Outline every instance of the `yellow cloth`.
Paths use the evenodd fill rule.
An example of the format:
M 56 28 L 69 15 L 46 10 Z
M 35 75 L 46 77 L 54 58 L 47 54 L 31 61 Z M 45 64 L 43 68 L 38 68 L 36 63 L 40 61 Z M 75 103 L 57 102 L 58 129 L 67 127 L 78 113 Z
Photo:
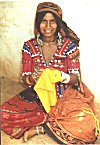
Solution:
M 42 104 L 44 107 L 47 113 L 49 113 L 50 109 L 50 106 L 54 106 L 56 104 L 57 100 L 56 94 L 55 85 L 56 82 L 60 82 L 61 80 L 61 74 L 59 70 L 52 69 L 46 68 L 43 72 L 41 76 L 34 87 L 34 89 L 37 93 L 40 100 L 41 100 Z

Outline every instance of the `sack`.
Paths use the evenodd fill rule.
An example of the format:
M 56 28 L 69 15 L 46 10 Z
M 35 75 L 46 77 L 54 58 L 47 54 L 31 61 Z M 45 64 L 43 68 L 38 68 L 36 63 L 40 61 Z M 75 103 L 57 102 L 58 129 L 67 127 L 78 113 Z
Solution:
M 15 96 L 13 97 L 9 100 L 0 106 L 1 114 L 1 129 L 6 133 L 10 135 L 11 137 L 16 138 L 20 138 L 26 130 L 28 130 L 30 127 L 38 125 L 44 123 L 46 121 L 47 115 L 43 109 L 38 105 L 36 101 L 30 102 L 26 99 L 23 99 L 23 97 Z M 24 93 L 28 92 L 29 94 L 30 90 L 28 90 L 30 89 L 26 90 L 19 94 L 23 94 L 24 97 Z M 37 98 L 33 99 L 36 100 L 36 99 Z
M 83 91 L 73 89 L 71 86 L 68 86 L 62 98 L 59 98 L 57 103 L 56 106 L 52 107 L 50 112 L 49 115 L 47 125 L 54 135 L 61 141 L 66 144 L 79 144 L 90 143 L 94 143 L 96 139 L 96 121 L 94 104 L 94 96 L 86 86 L 86 85 L 81 82 L 80 84 L 82 84 L 84 92 L 81 92 Z

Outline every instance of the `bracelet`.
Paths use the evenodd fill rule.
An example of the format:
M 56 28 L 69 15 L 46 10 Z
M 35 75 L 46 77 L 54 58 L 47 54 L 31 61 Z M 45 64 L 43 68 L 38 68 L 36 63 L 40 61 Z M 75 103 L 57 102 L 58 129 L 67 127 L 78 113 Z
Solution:
M 70 75 L 61 71 L 62 83 L 69 83 L 70 81 Z
M 33 76 L 31 76 L 34 74 L 29 75 L 29 79 L 33 84 L 35 82 Z
M 29 85 L 33 85 L 33 83 L 29 80 L 29 76 L 26 77 L 26 81 Z
M 39 136 L 39 129 L 37 125 L 36 127 L 36 131 Z
M 39 136 L 40 133 L 44 134 L 45 133 L 44 130 L 43 126 L 36 126 L 36 131 Z

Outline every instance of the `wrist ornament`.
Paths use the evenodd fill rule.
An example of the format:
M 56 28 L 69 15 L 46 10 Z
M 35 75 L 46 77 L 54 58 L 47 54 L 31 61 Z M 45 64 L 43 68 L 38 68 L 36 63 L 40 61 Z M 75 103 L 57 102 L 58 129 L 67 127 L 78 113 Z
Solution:
M 28 85 L 33 85 L 33 83 L 30 79 L 30 78 L 29 74 L 27 77 L 26 75 L 26 81 Z
M 70 81 L 70 75 L 61 71 L 62 83 L 69 83 Z

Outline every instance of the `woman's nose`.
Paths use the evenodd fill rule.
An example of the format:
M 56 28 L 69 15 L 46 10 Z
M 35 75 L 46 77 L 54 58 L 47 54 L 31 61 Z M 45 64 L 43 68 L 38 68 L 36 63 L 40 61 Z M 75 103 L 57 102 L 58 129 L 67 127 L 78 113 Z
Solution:
M 51 26 L 51 24 L 49 20 L 46 25 L 47 28 L 50 28 Z

